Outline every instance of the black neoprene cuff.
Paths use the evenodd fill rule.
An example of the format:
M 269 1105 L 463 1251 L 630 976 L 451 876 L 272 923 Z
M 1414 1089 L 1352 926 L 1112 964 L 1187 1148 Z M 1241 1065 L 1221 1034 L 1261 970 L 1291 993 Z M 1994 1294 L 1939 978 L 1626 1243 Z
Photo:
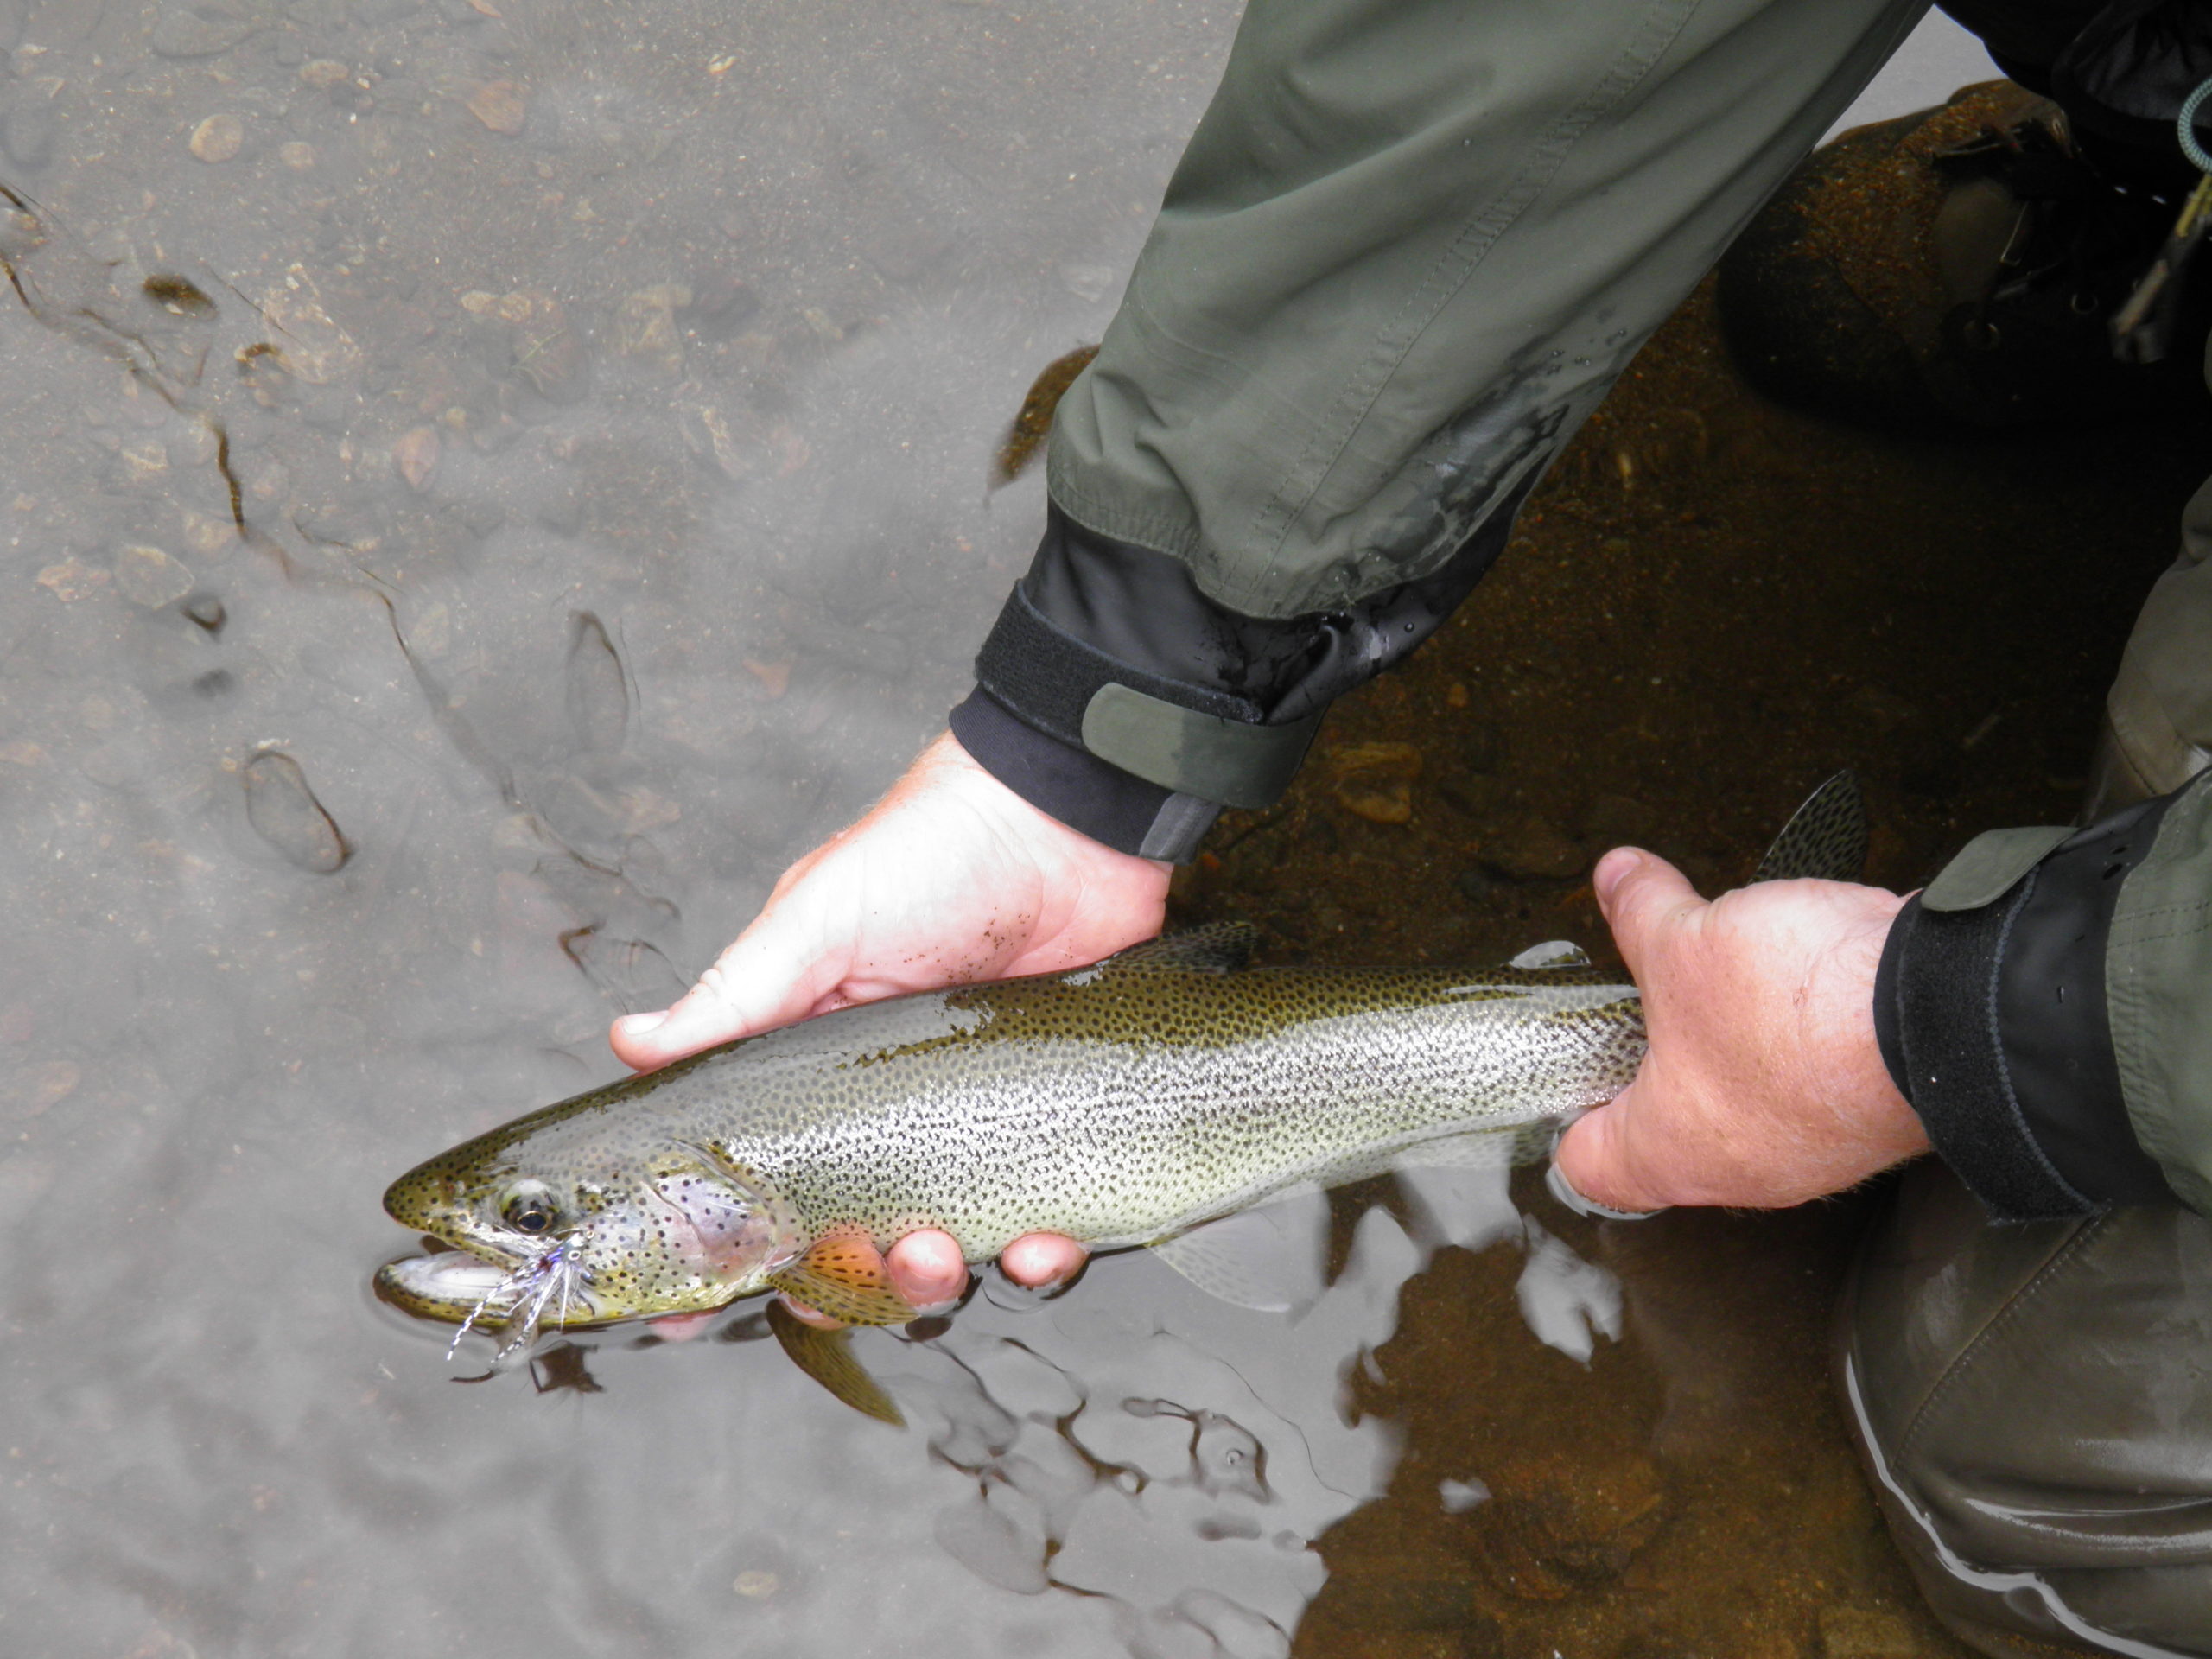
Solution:
M 1011 594 L 977 661 L 977 691 L 952 713 L 953 733 L 979 763 L 1040 810 L 1122 851 L 1179 861 L 1190 858 L 1222 805 L 1264 806 L 1286 788 L 1328 703 L 1402 659 L 1450 615 L 1492 562 L 1508 536 L 1518 499 L 1503 505 L 1439 570 L 1326 613 L 1268 620 L 1231 612 L 1205 595 L 1182 560 L 1095 533 L 1053 506 L 1032 568 Z
M 1220 808 L 1147 782 L 1021 721 L 980 688 L 950 712 L 950 728 L 970 757 L 1016 794 L 1072 829 L 1122 852 L 1182 862 L 1195 855 L 1198 843 L 1217 817 Z
M 2126 876 L 2149 850 L 2170 797 L 2126 810 L 2064 841 L 1993 900 L 1970 909 L 1929 911 L 1916 897 L 1901 911 L 1886 940 L 1874 991 L 1876 1033 L 1892 1077 L 1919 1116 L 1938 1154 L 2001 1221 L 2069 1216 L 2172 1196 L 2157 1166 L 2135 1139 L 2119 1080 L 2105 1002 L 2105 959 L 2112 913 Z

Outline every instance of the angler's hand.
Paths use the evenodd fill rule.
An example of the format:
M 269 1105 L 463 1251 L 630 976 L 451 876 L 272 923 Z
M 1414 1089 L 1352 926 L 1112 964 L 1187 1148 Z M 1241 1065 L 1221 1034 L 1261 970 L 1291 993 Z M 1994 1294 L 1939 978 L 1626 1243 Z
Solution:
M 1781 1208 L 1844 1189 L 1929 1148 L 1919 1120 L 1893 1084 L 1879 1053 L 1872 1021 L 1874 977 L 1890 924 L 1904 900 L 1880 888 L 1808 880 L 1760 883 L 1705 902 L 1675 868 L 1649 853 L 1619 848 L 1599 861 L 1593 883 L 1621 953 L 1642 990 L 1651 1046 L 1634 1082 L 1614 1101 L 1577 1121 L 1560 1144 L 1556 1163 L 1575 1191 L 1609 1207 L 1638 1212 L 1680 1204 Z
M 1057 822 L 999 784 L 946 734 L 936 739 L 868 815 L 787 869 L 759 917 L 671 1009 L 617 1020 L 609 1041 L 625 1064 L 646 1071 L 713 1046 L 855 1003 L 973 981 L 1058 970 L 1085 964 L 1158 933 L 1164 917 L 1169 866 L 1117 852 Z M 952 1300 L 965 1284 L 965 1268 L 949 1236 L 921 1233 L 900 1242 L 889 1255 L 893 1282 L 918 1307 Z M 1081 1248 L 1065 1239 L 1016 1241 L 1001 1262 L 1010 1276 L 1031 1284 L 1065 1276 L 1081 1263 Z

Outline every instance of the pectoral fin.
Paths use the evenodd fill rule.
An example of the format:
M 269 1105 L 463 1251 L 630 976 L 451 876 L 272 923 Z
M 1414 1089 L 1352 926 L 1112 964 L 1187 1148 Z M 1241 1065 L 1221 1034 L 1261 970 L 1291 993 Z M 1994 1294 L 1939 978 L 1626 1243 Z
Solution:
M 842 1402 L 868 1416 L 896 1427 L 905 1427 L 905 1419 L 894 1402 L 852 1353 L 850 1331 L 828 1331 L 804 1323 L 772 1300 L 767 1309 L 767 1321 L 788 1358 Z
M 917 1311 L 892 1289 L 880 1255 L 864 1235 L 832 1234 L 817 1240 L 807 1251 L 770 1279 L 769 1283 L 805 1305 L 846 1323 L 856 1325 L 900 1325 L 918 1318 Z

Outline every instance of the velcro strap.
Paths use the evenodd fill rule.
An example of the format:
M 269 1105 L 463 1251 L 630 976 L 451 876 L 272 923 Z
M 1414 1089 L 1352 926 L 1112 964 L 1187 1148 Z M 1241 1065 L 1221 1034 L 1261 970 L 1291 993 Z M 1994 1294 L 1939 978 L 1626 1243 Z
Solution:
M 1287 787 L 1321 721 L 1319 713 L 1290 725 L 1264 726 L 1257 704 L 1217 690 L 1166 678 L 1110 658 L 1039 614 L 1017 584 L 976 659 L 977 683 L 992 698 L 1027 724 L 1163 788 L 1228 805 L 1255 808 L 1271 804 Z

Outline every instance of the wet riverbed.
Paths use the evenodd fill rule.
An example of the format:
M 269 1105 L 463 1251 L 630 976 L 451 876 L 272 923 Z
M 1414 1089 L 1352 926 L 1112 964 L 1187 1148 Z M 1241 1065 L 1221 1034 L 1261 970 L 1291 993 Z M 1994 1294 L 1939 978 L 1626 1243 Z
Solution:
M 1859 1206 L 1600 1229 L 1484 1179 L 1351 1192 L 1333 1211 L 1337 1284 L 1300 1322 L 1221 1307 L 1146 1260 L 1107 1261 L 1057 1301 L 988 1287 L 944 1332 L 862 1338 L 916 1424 L 903 1436 L 851 1414 L 791 1368 L 749 1314 L 684 1344 L 609 1332 L 474 1386 L 486 1357 L 375 1305 L 367 1275 L 407 1243 L 377 1208 L 392 1174 L 456 1138 L 613 1075 L 607 1020 L 664 1001 L 743 924 L 785 861 L 859 810 L 939 722 L 1041 512 L 1035 478 L 986 495 L 992 451 L 1033 372 L 1100 331 L 1234 19 L 1196 0 L 1107 0 L 1065 15 L 1007 3 L 601 5 L 595 0 L 0 0 L 0 177 L 29 207 L 0 225 L 19 288 L 0 297 L 0 761 L 10 952 L 0 975 L 0 1219 L 6 1225 L 0 1645 L 48 1655 L 715 1652 L 1616 1656 L 1949 1654 L 1879 1535 L 1825 1390 L 1823 1329 Z M 1737 387 L 1694 303 L 1558 468 L 1494 578 L 1413 668 L 1347 703 L 1284 808 L 1230 821 L 1179 891 L 1185 917 L 1253 918 L 1273 960 L 1497 960 L 1541 938 L 1601 938 L 1586 874 L 1605 844 L 1640 840 L 1715 884 L 1739 879 L 1796 798 L 1839 763 L 1869 779 L 1878 880 L 1909 884 L 1978 827 L 2064 817 L 2118 639 L 2167 548 L 2202 436 L 2173 431 L 1905 449 L 1768 410 Z

